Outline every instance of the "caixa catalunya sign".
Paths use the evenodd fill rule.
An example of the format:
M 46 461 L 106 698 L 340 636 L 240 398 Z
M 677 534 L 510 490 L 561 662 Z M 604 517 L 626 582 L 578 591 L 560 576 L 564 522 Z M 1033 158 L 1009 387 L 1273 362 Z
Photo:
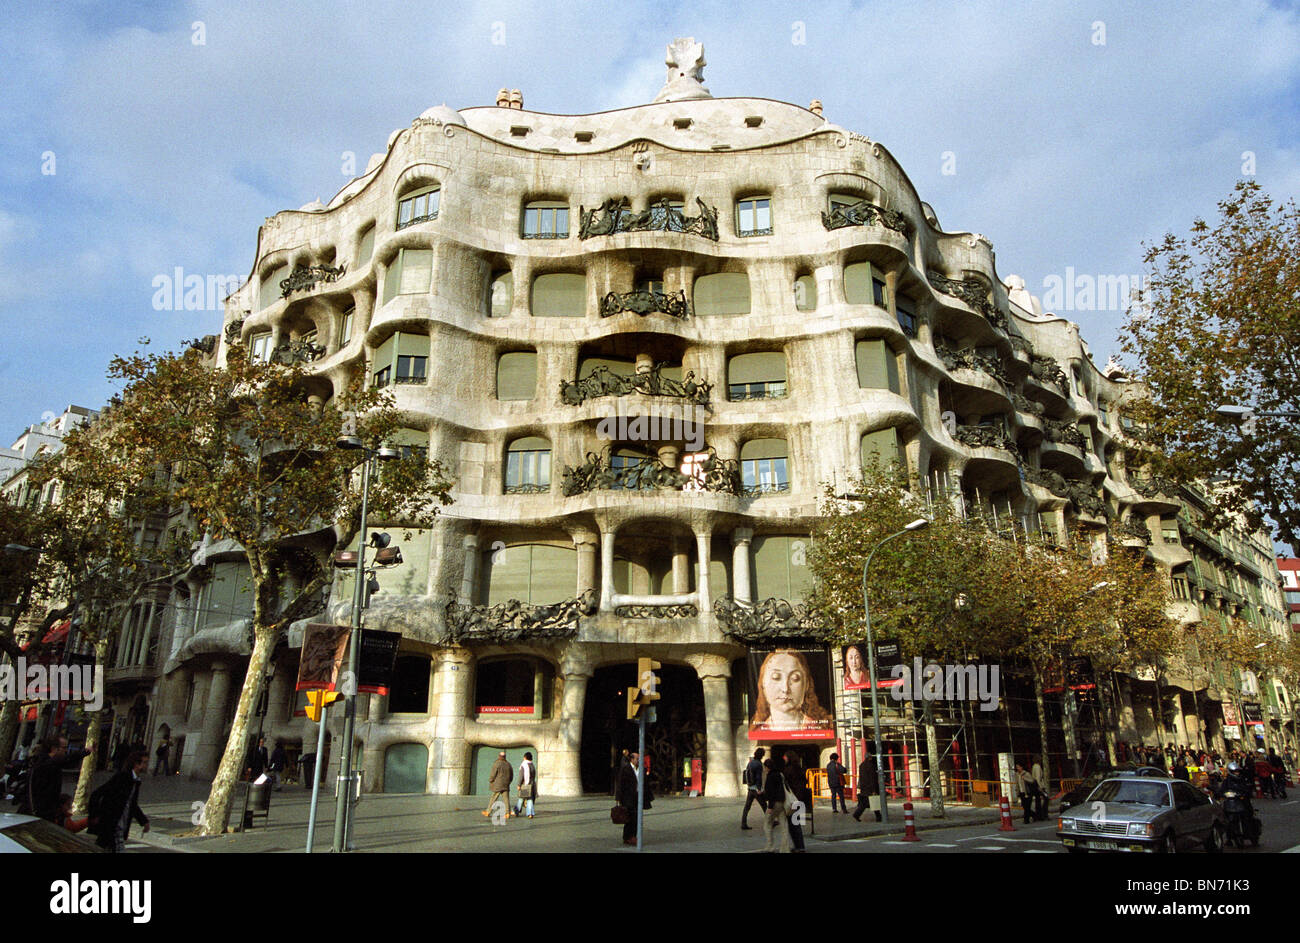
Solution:
M 534 707 L 530 705 L 528 706 L 480 706 L 477 712 L 488 714 L 534 714 Z

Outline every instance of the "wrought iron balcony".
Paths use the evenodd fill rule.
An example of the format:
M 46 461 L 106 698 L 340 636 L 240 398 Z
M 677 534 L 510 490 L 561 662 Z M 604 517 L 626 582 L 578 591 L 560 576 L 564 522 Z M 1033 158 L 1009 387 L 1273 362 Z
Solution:
M 1068 399 L 1070 394 L 1069 380 L 1057 361 L 1052 357 L 1041 355 L 1033 355 L 1031 359 L 1031 376 L 1042 385 L 1052 385 L 1059 389 L 1062 395 Z
M 1041 419 L 1045 411 L 1043 404 L 1029 400 L 1020 393 L 1012 393 L 1012 400 L 1017 411 Z
M 773 597 L 754 604 L 738 600 L 728 596 L 714 601 L 713 610 L 724 634 L 743 641 L 756 641 L 780 638 L 821 638 L 827 635 L 827 625 L 804 604 L 793 604 L 783 599 Z
M 983 423 L 976 425 L 958 425 L 954 437 L 959 441 L 971 448 L 990 448 L 999 449 L 1014 453 L 1015 446 L 1004 426 L 998 423 Z
M 608 199 L 599 207 L 589 211 L 580 207 L 580 239 L 623 232 L 648 231 L 677 232 L 698 235 L 716 242 L 719 238 L 717 209 L 709 206 L 697 197 L 696 202 L 700 211 L 699 216 L 687 217 L 681 210 L 670 205 L 669 200 L 662 200 L 643 211 L 635 212 L 631 210 L 629 200 L 625 197 Z
M 1178 491 L 1178 484 L 1171 479 L 1159 476 L 1148 478 L 1134 477 L 1129 478 L 1129 485 L 1140 495 L 1147 498 L 1153 498 L 1163 495 L 1175 502 Z
M 283 343 L 271 353 L 271 362 L 287 365 L 299 363 L 310 363 L 322 357 L 327 350 L 324 346 L 308 340 L 297 340 Z
M 529 483 L 505 484 L 504 491 L 505 494 L 542 494 L 551 492 L 551 487 L 549 483 L 543 484 Z
M 1044 438 L 1049 442 L 1068 445 L 1083 451 L 1088 451 L 1087 441 L 1075 422 L 1064 420 L 1044 419 Z
M 656 458 L 650 457 L 616 466 L 608 454 L 588 452 L 584 463 L 577 467 L 565 466 L 562 473 L 562 493 L 569 497 L 600 490 L 643 490 L 710 491 L 738 495 L 753 493 L 744 487 L 738 461 L 719 459 L 711 446 L 706 458 L 696 466 L 693 474 L 687 474 L 663 464 Z
M 300 265 L 295 267 L 289 276 L 281 281 L 280 285 L 282 298 L 287 298 L 292 292 L 310 289 L 321 283 L 334 282 L 346 273 L 346 266 L 331 267 L 323 265 L 311 266 L 304 266 Z
M 445 610 L 446 634 L 440 643 L 461 642 L 498 643 L 537 639 L 572 639 L 579 633 L 579 616 L 590 616 L 596 612 L 600 595 L 593 589 L 585 592 L 579 597 L 551 605 L 529 605 L 513 599 L 491 607 L 463 604 L 453 595 Z
M 680 604 L 678 605 L 649 605 L 619 606 L 615 608 L 615 615 L 622 618 L 693 618 L 698 616 L 699 612 L 697 606 L 690 604 Z
M 977 279 L 969 276 L 961 280 L 952 279 L 935 272 L 928 272 L 927 277 L 931 285 L 939 292 L 959 299 L 980 313 L 992 325 L 1005 333 L 1010 332 L 1007 317 L 995 304 L 988 300 L 986 287 Z
M 1021 474 L 1024 481 L 1043 487 L 1058 497 L 1065 498 L 1072 502 L 1079 511 L 1097 517 L 1108 517 L 1110 512 L 1105 502 L 1098 496 L 1089 483 L 1083 481 L 1068 479 L 1055 471 L 1034 469 L 1022 467 Z
M 598 366 L 589 375 L 574 382 L 560 381 L 560 399 L 564 405 L 579 405 L 589 399 L 611 396 L 623 396 L 634 392 L 646 395 L 681 398 L 697 405 L 708 406 L 712 384 L 706 381 L 696 379 L 693 371 L 689 371 L 681 381 L 662 375 L 667 363 L 658 363 L 649 370 L 628 375 L 616 373 L 605 365 Z
M 1111 528 L 1116 537 L 1138 539 L 1149 545 L 1152 541 L 1152 535 L 1146 523 L 1138 518 L 1124 521 L 1113 522 Z
M 785 399 L 787 393 L 786 381 L 768 381 L 770 382 L 730 384 L 728 388 L 728 400 L 734 402 L 757 400 Z
M 601 317 L 611 317 L 623 312 L 630 312 L 642 316 L 657 312 L 685 320 L 690 316 L 690 306 L 683 289 L 672 293 L 644 290 L 631 291 L 633 292 L 619 293 L 611 292 L 603 298 L 600 308 Z
M 968 369 L 985 373 L 1004 387 L 1010 387 L 1011 382 L 1000 361 L 995 357 L 979 354 L 974 349 L 955 350 L 940 346 L 935 349 L 947 370 Z
M 836 206 L 828 212 L 824 210 L 821 215 L 824 227 L 827 231 L 850 226 L 880 225 L 900 233 L 906 238 L 911 238 L 912 227 L 904 215 L 897 211 L 889 210 L 864 199 L 854 204 Z

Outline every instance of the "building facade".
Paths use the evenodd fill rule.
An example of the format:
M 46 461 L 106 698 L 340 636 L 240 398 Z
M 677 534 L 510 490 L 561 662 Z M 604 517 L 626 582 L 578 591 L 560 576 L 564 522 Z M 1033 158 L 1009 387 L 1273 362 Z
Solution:
M 671 45 L 668 82 L 652 104 L 593 115 L 557 115 L 524 110 L 522 94 L 503 90 L 495 106 L 425 111 L 330 201 L 276 214 L 260 229 L 252 277 L 229 299 L 216 357 L 241 340 L 255 357 L 309 359 L 325 400 L 357 370 L 393 393 L 407 420 L 400 447 L 425 450 L 455 477 L 454 502 L 428 531 L 392 531 L 406 562 L 382 573 L 365 624 L 403 634 L 395 688 L 361 707 L 357 746 L 369 789 L 460 794 L 480 791 L 498 749 L 535 753 L 543 796 L 605 791 L 618 751 L 635 743 L 623 698 L 639 655 L 660 660 L 663 697 L 650 751 L 662 787 L 701 773 L 709 796 L 737 795 L 756 707 L 748 682 L 750 643 L 799 625 L 810 580 L 805 557 L 824 486 L 843 486 L 872 460 L 900 460 L 930 493 L 1033 532 L 1117 534 L 1173 573 L 1197 559 L 1164 526 L 1182 511 L 1181 498 L 1126 466 L 1125 377 L 1095 367 L 1075 324 L 1045 313 L 1016 276 L 998 276 L 991 243 L 978 233 L 946 232 L 885 146 L 827 121 L 821 109 L 752 98 L 714 99 L 702 83 L 703 51 L 690 40 Z M 165 723 L 190 774 L 210 775 L 218 761 L 248 652 L 249 597 L 237 547 L 205 546 L 174 602 L 154 729 Z M 277 655 L 264 729 L 296 754 L 314 751 L 315 731 L 293 691 L 301 624 Z M 1154 737 L 1151 708 L 1130 690 L 1125 720 L 1132 740 Z M 852 702 L 821 690 L 821 704 L 836 706 L 841 739 L 862 728 Z M 339 576 L 323 619 L 346 621 L 352 584 Z M 835 740 L 782 742 L 819 766 Z M 1177 710 L 1210 716 L 1208 682 L 1184 679 L 1202 698 Z M 1188 595 L 1181 608 L 1189 623 L 1202 616 Z M 841 688 L 837 664 L 822 682 Z

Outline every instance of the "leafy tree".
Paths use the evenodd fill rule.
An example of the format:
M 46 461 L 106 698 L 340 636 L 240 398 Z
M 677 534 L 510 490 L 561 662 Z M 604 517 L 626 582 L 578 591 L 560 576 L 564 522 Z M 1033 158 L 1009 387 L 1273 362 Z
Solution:
M 1241 181 L 1232 196 L 1219 203 L 1219 218 L 1215 226 L 1197 218 L 1188 237 L 1169 235 L 1145 251 L 1148 284 L 1122 332 L 1122 349 L 1136 358 L 1137 376 L 1145 388 L 1144 397 L 1128 406 L 1131 416 L 1146 423 L 1155 452 L 1145 457 L 1158 472 L 1179 482 L 1228 481 L 1212 493 L 1216 511 L 1211 530 L 1243 517 L 1253 529 L 1260 526 L 1263 512 L 1272 516 L 1280 537 L 1295 547 L 1300 529 L 1300 495 L 1294 484 L 1300 474 L 1300 422 L 1262 418 L 1236 425 L 1215 419 L 1215 409 L 1222 404 L 1240 404 L 1257 412 L 1296 411 L 1300 374 L 1300 211 L 1294 201 L 1276 204 L 1253 182 Z
M 253 605 L 251 652 L 229 738 L 204 809 L 202 834 L 225 832 L 232 793 L 246 755 L 250 721 L 265 684 L 265 670 L 277 643 L 292 621 L 311 615 L 331 577 L 331 555 L 351 542 L 360 525 L 361 481 L 357 452 L 335 448 L 341 434 L 354 432 L 370 449 L 379 446 L 401 427 L 403 418 L 389 392 L 365 388 L 360 370 L 339 391 L 298 364 L 259 362 L 237 343 L 228 349 L 224 363 L 214 365 L 192 349 L 180 354 L 141 354 L 113 360 L 109 375 L 126 383 L 109 411 L 111 421 L 101 444 L 129 480 L 138 481 L 160 467 L 178 470 L 171 484 L 171 499 L 187 509 L 196 527 L 215 541 L 231 540 L 243 550 L 251 572 Z M 451 502 L 442 467 L 414 450 L 399 461 L 387 462 L 371 482 L 369 509 L 374 518 L 416 527 L 430 525 L 440 505 Z

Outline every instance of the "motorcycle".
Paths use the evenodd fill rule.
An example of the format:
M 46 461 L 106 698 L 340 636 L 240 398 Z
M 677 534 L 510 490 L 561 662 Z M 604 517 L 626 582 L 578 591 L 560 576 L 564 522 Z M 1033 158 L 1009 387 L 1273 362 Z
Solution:
M 1257 816 L 1253 815 L 1250 805 L 1246 798 L 1231 789 L 1222 793 L 1223 809 L 1228 831 L 1228 837 L 1238 849 L 1243 847 L 1244 841 L 1249 840 L 1252 847 L 1258 847 L 1262 824 Z

